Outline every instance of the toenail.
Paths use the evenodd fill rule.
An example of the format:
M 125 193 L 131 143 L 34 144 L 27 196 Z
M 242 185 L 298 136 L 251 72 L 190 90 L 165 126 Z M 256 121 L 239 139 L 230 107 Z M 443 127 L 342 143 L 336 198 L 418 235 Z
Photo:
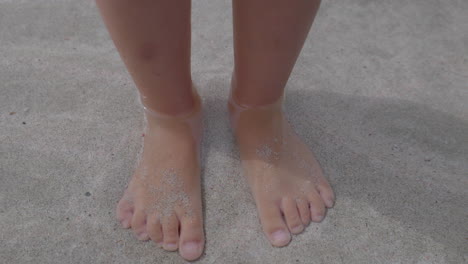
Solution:
M 182 245 L 182 248 L 183 252 L 189 255 L 198 255 L 199 253 L 200 248 L 199 243 L 193 242 L 187 242 Z
M 322 215 L 318 215 L 315 217 L 315 221 L 320 222 L 324 219 L 324 216 Z
M 142 240 L 142 241 L 150 239 L 149 238 L 149 237 L 147 233 L 146 232 L 142 232 L 144 233 L 141 233 L 137 236 L 138 240 Z
M 171 243 L 167 243 L 169 244 L 164 244 L 163 248 L 166 250 L 170 251 L 174 251 L 177 250 L 177 244 Z
M 126 219 L 122 221 L 121 224 L 123 228 L 129 228 L 130 226 L 130 221 Z
M 297 226 L 293 228 L 292 229 L 291 231 L 296 234 L 297 234 L 303 231 L 304 228 L 303 225 L 298 225 L 300 226 Z
M 326 206 L 330 208 L 332 208 L 334 204 L 334 201 L 331 199 L 327 199 L 325 202 Z
M 271 237 L 274 244 L 283 244 L 289 241 L 290 239 L 290 233 L 285 231 L 286 230 L 280 230 L 271 234 Z

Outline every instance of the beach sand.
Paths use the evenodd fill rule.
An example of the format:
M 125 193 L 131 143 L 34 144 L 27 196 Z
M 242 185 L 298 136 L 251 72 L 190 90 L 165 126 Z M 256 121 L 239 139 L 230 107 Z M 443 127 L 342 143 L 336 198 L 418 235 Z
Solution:
M 242 174 L 237 149 L 228 123 L 226 103 L 233 64 L 231 1 L 197 0 L 193 4 L 193 37 L 192 64 L 193 78 L 203 100 L 206 125 L 203 144 L 203 196 L 207 248 L 200 263 L 467 263 L 468 145 L 468 1 L 459 0 L 391 1 L 324 1 L 287 87 L 285 107 L 292 125 L 314 151 L 336 193 L 337 203 L 321 224 L 313 223 L 288 246 L 280 249 L 271 247 L 261 231 L 254 203 Z M 92 1 L 52 0 L 0 0 L 0 263 L 185 263 L 177 253 L 169 253 L 157 248 L 154 243 L 137 241 L 130 231 L 121 229 L 115 217 L 115 207 L 132 172 L 141 146 L 143 117 L 136 90 L 115 49 Z

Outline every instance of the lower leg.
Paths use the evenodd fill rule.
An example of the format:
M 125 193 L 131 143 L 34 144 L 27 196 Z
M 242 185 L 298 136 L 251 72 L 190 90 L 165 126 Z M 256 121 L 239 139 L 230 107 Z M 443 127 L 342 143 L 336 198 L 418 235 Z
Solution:
M 282 109 L 282 98 L 285 86 L 308 33 L 319 5 L 319 1 L 252 0 L 248 1 L 233 1 L 234 20 L 235 64 L 229 108 L 234 131 L 239 147 L 244 171 L 252 191 L 264 231 L 273 246 L 284 246 L 290 242 L 290 233 L 298 234 L 312 221 L 319 222 L 324 218 L 326 207 L 331 207 L 334 202 L 334 194 L 323 174 L 320 166 L 313 154 L 293 130 L 285 118 Z
M 247 105 L 254 105 L 269 104 L 277 101 L 283 94 L 284 89 L 311 26 L 320 3 L 318 0 L 300 1 L 268 0 L 255 0 L 249 1 L 233 0 L 234 24 L 234 43 L 235 65 L 233 79 L 233 96 L 237 101 Z
M 197 259 L 203 251 L 204 242 L 200 180 L 199 145 L 201 129 L 200 102 L 192 86 L 190 72 L 190 0 L 178 1 L 148 0 L 133 1 L 129 0 L 96 0 L 111 36 L 120 54 L 139 90 L 142 102 L 145 107 L 147 126 L 144 138 L 141 160 L 124 194 L 117 207 L 117 215 L 123 227 L 132 229 L 139 240 L 151 239 L 165 249 L 171 251 L 179 249 L 180 254 L 187 260 Z
M 145 106 L 159 112 L 174 115 L 189 111 L 194 107 L 190 69 L 190 42 L 191 38 L 190 21 L 191 4 L 190 0 L 177 1 L 145 0 L 134 1 L 128 0 L 96 0 L 105 23 L 120 55 L 139 90 L 142 102 Z

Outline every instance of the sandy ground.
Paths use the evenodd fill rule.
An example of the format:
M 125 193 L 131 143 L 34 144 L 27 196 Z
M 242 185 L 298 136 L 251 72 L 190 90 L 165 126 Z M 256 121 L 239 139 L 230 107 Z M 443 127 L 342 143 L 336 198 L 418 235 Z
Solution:
M 468 253 L 468 164 L 468 0 L 324 1 L 313 28 L 289 83 L 285 105 L 292 124 L 316 153 L 337 194 L 337 204 L 322 224 L 313 224 L 287 247 L 280 249 L 272 248 L 261 233 L 254 204 L 240 170 L 238 154 L 228 124 L 225 104 L 232 67 L 232 41 L 230 1 L 196 0 L 193 5 L 193 77 L 204 100 L 206 128 L 203 149 L 203 182 L 207 245 L 200 263 L 467 263 Z M 142 113 L 134 86 L 117 54 L 92 1 L 55 0 L 0 0 L 0 263 L 183 263 L 178 254 L 164 252 L 151 243 L 137 242 L 129 231 L 120 229 L 114 217 L 114 208 L 133 169 L 141 145 Z

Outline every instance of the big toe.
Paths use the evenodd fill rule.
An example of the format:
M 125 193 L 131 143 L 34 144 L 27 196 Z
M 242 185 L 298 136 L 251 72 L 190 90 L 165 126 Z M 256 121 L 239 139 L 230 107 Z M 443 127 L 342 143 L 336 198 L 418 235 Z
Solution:
M 259 215 L 263 230 L 271 244 L 276 247 L 281 247 L 285 246 L 289 243 L 291 239 L 291 235 L 283 219 L 279 206 L 272 202 L 259 202 L 258 205 Z
M 291 239 L 291 235 L 290 234 L 287 230 L 283 229 L 281 229 L 274 232 L 270 232 L 268 235 L 270 241 L 273 246 L 278 247 L 282 247 L 288 245 Z
M 203 251 L 203 243 L 201 242 L 193 241 L 189 241 L 187 242 L 183 242 L 180 247 L 179 252 L 181 256 L 185 259 L 189 261 L 192 261 L 198 259 L 201 255 Z
M 182 257 L 187 260 L 191 261 L 199 258 L 203 252 L 204 244 L 204 240 L 203 227 L 201 218 L 195 217 L 183 217 L 181 220 L 181 232 L 179 246 L 179 252 Z

